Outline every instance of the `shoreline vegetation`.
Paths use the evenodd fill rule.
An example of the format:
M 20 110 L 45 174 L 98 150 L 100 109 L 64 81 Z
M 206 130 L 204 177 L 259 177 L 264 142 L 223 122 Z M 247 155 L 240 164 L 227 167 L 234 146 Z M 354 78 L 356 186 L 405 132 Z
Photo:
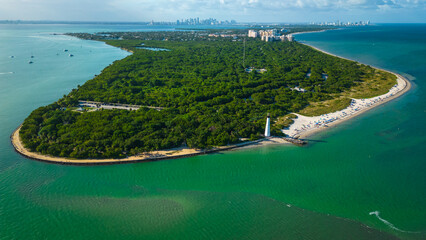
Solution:
M 11 136 L 11 141 L 16 151 L 27 158 L 46 162 L 63 164 L 84 165 L 107 164 L 113 164 L 171 159 L 187 157 L 211 153 L 249 146 L 261 146 L 269 144 L 278 144 L 289 143 L 285 138 L 279 137 L 263 138 L 249 141 L 246 138 L 243 142 L 205 149 L 191 148 L 187 146 L 173 148 L 166 150 L 160 150 L 150 151 L 135 155 L 123 158 L 111 158 L 81 159 L 65 157 L 59 157 L 46 155 L 32 151 L 25 148 L 20 136 L 21 125 L 15 130 Z M 392 72 L 377 68 L 374 69 L 387 72 L 397 77 L 397 84 L 391 90 L 391 94 L 387 93 L 374 97 L 375 101 L 362 107 L 342 117 L 343 112 L 349 111 L 350 106 L 336 112 L 325 114 L 328 115 L 336 115 L 340 114 L 341 117 L 330 122 L 313 126 L 314 121 L 320 121 L 329 116 L 311 117 L 303 116 L 297 113 L 292 116 L 297 116 L 290 125 L 281 131 L 292 138 L 297 138 L 302 139 L 307 137 L 320 131 L 325 130 L 329 127 L 334 126 L 348 120 L 395 98 L 399 97 L 410 89 L 411 85 L 409 81 L 400 75 Z M 341 59 L 345 59 L 339 56 L 334 55 L 314 47 L 304 44 L 304 45 L 321 52 Z M 130 49 L 120 47 L 124 50 L 134 52 Z M 351 101 L 351 105 L 353 101 L 363 101 L 360 99 L 356 99 Z M 346 59 L 352 61 L 361 64 L 353 60 Z M 307 127 L 310 123 L 312 126 Z
M 68 165 L 102 165 L 126 163 L 145 162 L 172 159 L 176 159 L 224 151 L 245 147 L 262 146 L 273 144 L 291 144 L 282 138 L 274 137 L 267 138 L 251 141 L 247 141 L 237 144 L 226 146 L 221 146 L 206 150 L 200 149 L 196 149 L 184 147 L 165 150 L 153 151 L 125 158 L 117 159 L 112 158 L 108 159 L 74 159 L 44 155 L 30 151 L 24 147 L 21 141 L 19 133 L 21 126 L 20 126 L 11 134 L 11 142 L 16 152 L 27 158 L 44 162 Z
M 297 118 L 293 120 L 295 122 L 287 129 L 283 131 L 291 137 L 300 139 L 304 139 L 317 133 L 328 129 L 328 128 L 336 126 L 344 122 L 352 119 L 366 112 L 401 96 L 411 88 L 411 83 L 401 75 L 394 73 L 397 77 L 398 83 L 386 94 L 371 98 L 363 99 L 354 99 L 352 105 L 342 110 L 325 114 L 320 116 L 315 116 L 309 117 L 297 114 Z M 319 124 L 315 124 L 316 121 Z
M 342 123 L 352 119 L 372 109 L 399 97 L 411 89 L 411 85 L 410 81 L 401 75 L 387 70 L 376 67 L 372 67 L 378 70 L 390 73 L 397 77 L 397 84 L 390 89 L 387 93 L 374 97 L 362 99 L 358 99 L 352 98 L 351 105 L 341 110 L 329 113 L 319 116 L 306 116 L 299 114 L 295 114 L 297 115 L 292 125 L 283 132 L 291 137 L 295 137 L 299 139 L 304 139 L 317 133 L 326 130 L 331 127 L 334 127 Z M 333 56 L 352 61 L 357 61 L 347 58 L 341 57 L 318 48 L 304 43 L 301 43 L 323 53 Z M 324 122 L 334 118 L 335 120 L 324 124 Z M 322 124 L 315 125 L 315 122 L 322 122 Z M 296 131 L 297 129 L 301 131 Z

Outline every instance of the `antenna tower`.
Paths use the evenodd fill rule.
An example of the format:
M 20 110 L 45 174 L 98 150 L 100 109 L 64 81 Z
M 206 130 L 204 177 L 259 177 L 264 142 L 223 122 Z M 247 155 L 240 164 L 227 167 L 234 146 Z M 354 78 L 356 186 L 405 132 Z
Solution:
M 243 57 L 243 66 L 245 69 L 245 58 L 246 44 L 246 38 L 244 38 L 243 45 L 244 43 Z

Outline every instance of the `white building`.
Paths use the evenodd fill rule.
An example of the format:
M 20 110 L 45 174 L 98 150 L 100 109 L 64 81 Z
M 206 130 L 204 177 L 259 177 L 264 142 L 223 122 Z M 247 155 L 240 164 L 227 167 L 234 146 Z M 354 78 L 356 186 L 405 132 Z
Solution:
M 249 30 L 248 34 L 248 38 L 249 37 L 255 38 L 258 37 L 258 32 L 254 30 Z
M 271 29 L 267 30 L 258 30 L 260 31 L 253 30 L 249 30 L 248 33 L 248 37 L 255 38 L 260 37 L 262 41 L 270 42 L 275 41 L 292 41 L 294 40 L 293 35 L 289 34 L 290 35 L 280 35 L 278 30 L 276 29 Z
M 269 35 L 274 36 L 278 36 L 278 29 L 271 29 L 267 31 Z
M 265 134 L 265 137 L 270 137 L 270 116 L 268 112 L 266 123 L 265 132 L 264 136 Z
M 270 42 L 275 40 L 275 37 L 270 35 L 262 35 L 261 38 L 262 41 Z

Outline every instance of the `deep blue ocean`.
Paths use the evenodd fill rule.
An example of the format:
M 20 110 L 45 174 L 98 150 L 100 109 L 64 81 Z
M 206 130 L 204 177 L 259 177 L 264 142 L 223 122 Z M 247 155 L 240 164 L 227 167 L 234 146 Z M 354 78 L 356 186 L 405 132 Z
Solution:
M 67 166 L 43 163 L 24 158 L 16 153 L 10 143 L 9 136 L 35 108 L 52 103 L 72 89 L 92 78 L 110 64 L 130 54 L 100 42 L 82 40 L 53 33 L 117 31 L 174 31 L 174 26 L 110 25 L 0 24 L 0 239 L 220 239 L 426 239 L 426 24 L 386 24 L 295 35 L 296 40 L 315 46 L 331 53 L 402 74 L 412 82 L 412 89 L 401 97 L 327 131 L 311 137 L 315 141 L 305 147 L 275 145 L 167 161 L 105 166 Z

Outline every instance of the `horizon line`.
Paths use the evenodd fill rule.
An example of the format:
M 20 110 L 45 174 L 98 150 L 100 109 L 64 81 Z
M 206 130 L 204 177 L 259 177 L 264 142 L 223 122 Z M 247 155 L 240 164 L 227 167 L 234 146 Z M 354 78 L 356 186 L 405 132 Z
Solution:
M 21 19 L 14 20 L 10 20 L 4 19 L 0 21 L 0 23 L 37 23 L 50 24 L 61 23 L 70 24 L 74 23 L 87 24 L 149 24 L 153 22 L 155 23 L 176 24 L 176 21 L 152 21 L 154 20 L 148 21 L 111 21 L 101 20 L 97 21 L 89 20 L 34 20 L 19 20 Z M 231 25 L 254 24 L 287 24 L 294 25 L 301 24 L 308 25 L 314 23 L 332 23 L 336 21 L 321 21 L 299 22 L 278 22 L 274 21 L 268 22 L 258 22 L 252 21 L 254 22 L 237 22 L 234 24 L 216 24 L 219 25 Z M 372 24 L 426 24 L 426 22 L 375 22 Z M 360 21 L 346 21 L 348 22 L 358 22 Z M 189 24 L 186 26 L 197 26 L 193 25 Z M 202 25 L 201 23 L 196 25 Z M 204 26 L 210 26 L 209 24 Z

